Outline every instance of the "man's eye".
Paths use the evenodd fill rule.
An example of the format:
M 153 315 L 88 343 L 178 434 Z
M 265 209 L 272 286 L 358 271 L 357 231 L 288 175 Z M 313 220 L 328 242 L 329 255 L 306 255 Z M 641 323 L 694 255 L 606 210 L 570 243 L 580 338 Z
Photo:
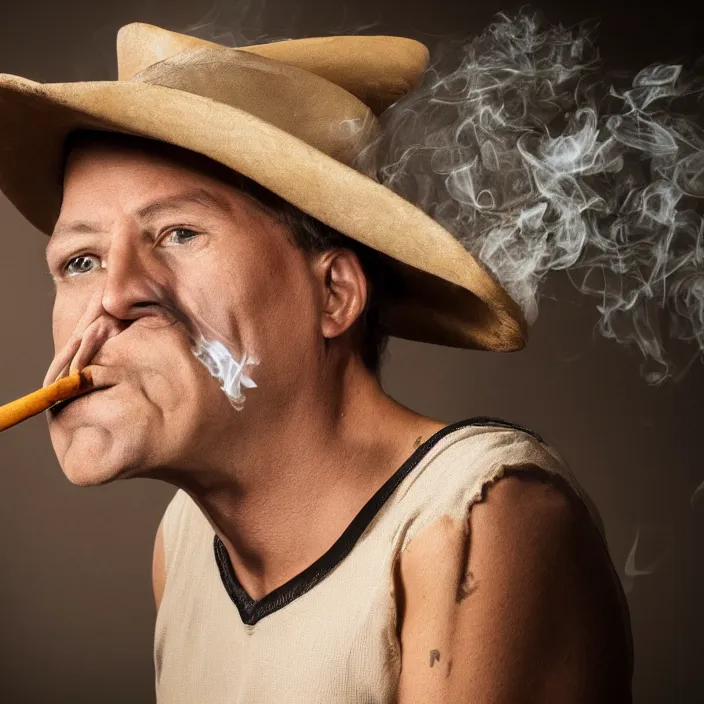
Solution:
M 74 257 L 67 261 L 66 265 L 64 267 L 64 272 L 69 276 L 73 276 L 86 273 L 96 268 L 100 268 L 100 261 L 98 257 L 91 255 L 79 255 L 81 256 Z
M 175 228 L 166 234 L 165 238 L 162 241 L 166 246 L 184 244 L 196 237 L 198 233 L 186 228 Z

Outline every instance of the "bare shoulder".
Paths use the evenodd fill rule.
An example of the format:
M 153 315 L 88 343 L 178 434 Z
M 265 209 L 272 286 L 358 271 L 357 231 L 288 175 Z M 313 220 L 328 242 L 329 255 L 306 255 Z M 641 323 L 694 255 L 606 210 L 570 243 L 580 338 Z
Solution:
M 605 545 L 584 504 L 571 489 L 538 468 L 513 470 L 486 487 L 482 499 L 471 507 L 466 524 L 446 517 L 427 527 L 412 540 L 399 561 L 400 633 L 404 662 L 401 690 L 408 701 L 421 695 L 434 696 L 440 701 L 481 693 L 477 700 L 552 702 L 631 702 L 632 648 L 627 608 Z

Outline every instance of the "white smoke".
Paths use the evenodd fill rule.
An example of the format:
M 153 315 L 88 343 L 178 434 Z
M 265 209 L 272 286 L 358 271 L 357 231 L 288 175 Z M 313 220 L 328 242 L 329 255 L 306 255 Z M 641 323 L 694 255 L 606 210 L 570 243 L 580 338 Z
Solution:
M 702 79 L 685 79 L 680 65 L 651 65 L 638 73 L 627 88 L 612 87 L 597 71 L 600 62 L 587 25 L 542 27 L 537 18 L 522 12 L 512 19 L 503 14 L 479 36 L 462 47 L 458 65 L 444 70 L 438 62 L 428 70 L 421 85 L 382 114 L 382 135 L 359 156 L 357 167 L 425 210 L 456 236 L 495 275 L 522 308 L 530 324 L 537 318 L 540 283 L 551 270 L 568 270 L 571 279 L 582 292 L 599 297 L 600 332 L 618 342 L 635 344 L 652 366 L 646 377 L 652 384 L 663 381 L 674 370 L 668 343 L 678 339 L 695 343 L 697 356 L 704 348 L 704 228 L 701 211 L 704 197 L 704 132 L 693 117 L 677 112 L 687 101 L 696 103 L 702 94 Z M 661 310 L 669 313 L 669 329 L 660 330 Z
M 704 481 L 698 485 L 698 486 L 694 491 L 690 498 L 690 502 L 693 508 L 704 496 Z
M 624 576 L 622 580 L 622 584 L 625 592 L 630 593 L 633 588 L 633 584 L 636 577 L 650 575 L 655 569 L 656 565 L 654 564 L 644 569 L 637 568 L 635 563 L 636 559 L 636 553 L 640 537 L 640 527 L 638 527 L 636 533 L 636 537 L 627 557 L 624 567 Z
M 206 13 L 197 20 L 178 31 L 230 47 L 239 47 L 258 42 L 261 38 L 263 22 L 266 6 L 265 0 L 213 0 L 211 7 Z M 268 37 L 262 41 L 271 41 Z
M 245 398 L 242 388 L 256 388 L 257 384 L 244 371 L 247 366 L 259 364 L 256 358 L 244 354 L 241 361 L 237 361 L 233 355 L 223 343 L 217 340 L 206 340 L 203 336 L 194 343 L 193 354 L 208 370 L 212 376 L 220 382 L 220 387 L 226 395 L 232 406 L 237 410 L 243 410 Z

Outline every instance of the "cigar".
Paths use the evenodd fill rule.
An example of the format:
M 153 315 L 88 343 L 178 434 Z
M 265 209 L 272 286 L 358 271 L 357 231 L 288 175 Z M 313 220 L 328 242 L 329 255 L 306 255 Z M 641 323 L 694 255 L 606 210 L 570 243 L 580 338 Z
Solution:
M 90 372 L 85 370 L 76 371 L 64 377 L 49 385 L 0 407 L 0 432 L 48 409 L 57 403 L 68 400 L 93 388 L 93 381 Z

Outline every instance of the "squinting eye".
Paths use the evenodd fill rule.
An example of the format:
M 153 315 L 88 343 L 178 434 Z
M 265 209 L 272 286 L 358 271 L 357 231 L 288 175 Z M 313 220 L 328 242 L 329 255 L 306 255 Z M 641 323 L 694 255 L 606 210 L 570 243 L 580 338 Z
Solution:
M 66 264 L 64 268 L 65 273 L 69 276 L 73 276 L 86 273 L 95 268 L 100 268 L 100 261 L 98 257 L 91 255 L 80 255 L 69 260 Z
M 186 243 L 195 237 L 198 233 L 186 228 L 175 228 L 169 232 L 163 241 L 167 245 L 177 245 Z M 184 233 L 186 234 L 179 234 Z

